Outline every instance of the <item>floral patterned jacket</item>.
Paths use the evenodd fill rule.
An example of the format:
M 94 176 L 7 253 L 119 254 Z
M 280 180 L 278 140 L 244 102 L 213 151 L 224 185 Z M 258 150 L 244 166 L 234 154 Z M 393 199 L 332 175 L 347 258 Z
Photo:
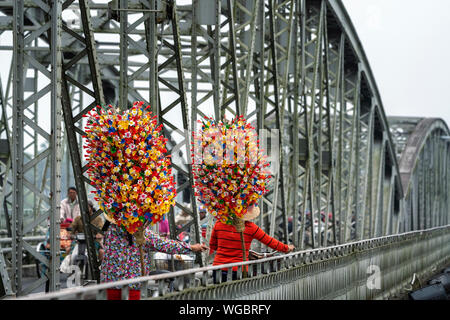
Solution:
M 141 276 L 141 269 L 139 248 L 135 243 L 133 236 L 133 242 L 130 246 L 127 233 L 115 224 L 111 224 L 105 234 L 104 243 L 104 257 L 101 266 L 100 281 L 103 283 L 135 278 Z M 146 243 L 144 246 L 145 261 L 149 262 L 148 251 L 154 250 L 170 254 L 185 254 L 191 252 L 190 245 L 185 243 L 160 237 L 147 228 L 145 233 Z M 139 289 L 139 284 L 130 285 L 130 289 Z M 146 262 L 146 275 L 150 270 L 150 265 Z

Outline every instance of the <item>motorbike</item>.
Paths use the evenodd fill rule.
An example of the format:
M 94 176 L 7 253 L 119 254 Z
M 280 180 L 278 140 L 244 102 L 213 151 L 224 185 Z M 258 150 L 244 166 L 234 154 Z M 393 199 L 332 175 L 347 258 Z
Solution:
M 84 233 L 77 233 L 74 238 L 75 244 L 72 251 L 70 255 L 70 260 L 68 265 L 67 271 L 72 274 L 68 279 L 68 286 L 78 286 L 82 285 L 83 286 L 91 284 L 97 282 L 91 278 L 90 269 L 88 254 L 86 237 Z M 69 285 L 69 281 L 75 282 Z
M 155 270 L 151 271 L 148 275 L 155 275 L 171 273 L 171 272 L 184 270 L 194 268 L 194 259 L 192 256 L 181 254 L 174 254 L 172 255 L 159 252 L 155 252 L 153 256 L 153 260 L 155 265 Z M 157 285 L 156 282 L 151 282 L 153 283 L 149 286 L 150 296 L 158 296 L 158 292 L 164 294 L 179 289 L 181 284 L 180 281 L 183 282 L 183 279 L 178 279 L 178 283 L 174 278 L 166 278 L 162 283 Z
M 86 239 L 84 233 L 78 233 L 73 237 L 74 241 L 73 248 L 71 252 L 62 262 L 60 268 L 61 273 L 69 274 L 67 280 L 67 286 L 69 287 L 80 286 L 89 283 L 89 269 Z
M 88 263 L 87 246 L 86 239 L 84 233 L 78 233 L 75 237 L 76 244 L 72 254 L 72 264 L 78 267 L 81 273 L 81 275 L 82 279 L 87 280 L 88 276 Z

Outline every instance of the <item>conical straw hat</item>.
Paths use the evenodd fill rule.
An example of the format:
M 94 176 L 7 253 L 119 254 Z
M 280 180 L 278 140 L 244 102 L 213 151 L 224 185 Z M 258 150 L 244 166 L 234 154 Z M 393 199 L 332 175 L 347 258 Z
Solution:
M 242 219 L 245 221 L 249 221 L 254 219 L 258 217 L 260 213 L 260 208 L 254 205 L 253 206 L 249 208 L 247 212 L 243 217 Z

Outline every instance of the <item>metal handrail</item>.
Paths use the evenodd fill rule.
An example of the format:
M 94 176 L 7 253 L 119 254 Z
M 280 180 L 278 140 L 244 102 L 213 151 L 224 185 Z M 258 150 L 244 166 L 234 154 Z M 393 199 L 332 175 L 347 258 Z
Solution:
M 31 236 L 23 237 L 23 240 L 26 241 L 44 241 L 46 237 L 45 235 L 42 235 L 38 236 Z M 6 238 L 0 238 L 0 244 L 11 243 L 12 243 L 12 238 L 8 237 L 4 237 Z
M 418 240 L 423 238 L 420 244 L 427 246 L 422 255 L 431 255 L 437 250 L 443 251 L 435 256 L 439 261 L 449 259 L 450 247 L 435 246 L 434 251 L 429 248 L 429 242 L 442 237 L 446 237 L 442 243 L 449 243 L 450 233 L 450 225 L 423 230 L 407 232 L 402 234 L 385 236 L 328 247 L 300 251 L 258 260 L 214 266 L 196 268 L 157 275 L 148 276 L 114 282 L 100 284 L 82 288 L 71 288 L 48 294 L 34 294 L 18 298 L 19 299 L 106 299 L 106 289 L 115 288 L 127 289 L 129 285 L 137 284 L 141 285 L 142 298 L 147 298 L 147 290 L 150 285 L 157 289 L 153 298 L 169 298 L 195 290 L 208 290 L 221 287 L 232 289 L 235 281 L 228 281 L 222 284 L 220 276 L 217 284 L 213 284 L 211 273 L 215 270 L 226 269 L 231 271 L 233 267 L 238 267 L 238 282 L 247 282 L 258 281 L 265 277 L 279 277 L 286 275 L 286 271 L 298 272 L 300 268 L 304 268 L 310 265 L 324 263 L 341 262 L 345 266 L 354 254 L 355 259 L 382 260 L 376 254 L 366 257 L 367 252 L 373 253 L 374 249 L 384 247 L 388 250 L 383 254 L 388 255 L 398 249 L 395 245 L 410 244 L 421 250 Z M 163 282 L 169 279 L 175 279 L 178 291 L 166 294 Z M 242 278 L 242 270 L 244 266 L 249 266 L 249 273 L 256 271 L 256 277 Z M 406 255 L 412 250 L 409 249 L 398 255 L 409 261 Z M 425 270 L 428 264 L 434 264 L 434 261 L 423 261 Z M 389 264 L 385 264 L 386 270 L 393 267 Z M 409 276 L 405 270 L 402 279 Z M 325 269 L 317 272 L 331 272 Z M 400 266 L 409 270 L 410 266 Z M 399 284 L 392 284 L 391 286 L 399 287 Z M 413 274 L 424 270 L 416 270 Z M 303 272 L 308 273 L 307 267 Z

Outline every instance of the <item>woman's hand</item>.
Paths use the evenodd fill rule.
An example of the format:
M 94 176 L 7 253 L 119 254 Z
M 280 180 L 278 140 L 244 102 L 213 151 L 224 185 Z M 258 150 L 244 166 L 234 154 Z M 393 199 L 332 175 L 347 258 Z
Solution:
M 295 250 L 295 246 L 293 245 L 288 245 L 288 252 L 291 252 Z
M 209 249 L 205 244 L 193 244 L 190 246 L 192 251 L 197 252 L 201 252 L 205 251 Z

